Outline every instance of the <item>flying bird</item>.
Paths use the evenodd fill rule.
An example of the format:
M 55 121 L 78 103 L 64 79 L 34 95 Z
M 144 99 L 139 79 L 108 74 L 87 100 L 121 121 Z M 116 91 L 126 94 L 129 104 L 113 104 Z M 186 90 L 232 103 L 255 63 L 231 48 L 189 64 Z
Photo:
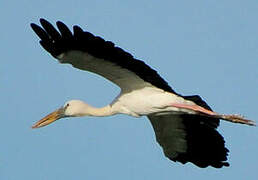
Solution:
M 254 126 L 256 122 L 246 119 L 239 115 L 227 115 L 214 112 L 202 98 L 198 95 L 184 96 L 175 92 L 161 76 L 154 70 L 142 61 L 135 58 L 132 55 L 120 48 L 110 41 L 106 41 L 102 38 L 83 30 L 77 25 L 73 26 L 73 32 L 61 21 L 56 22 L 57 29 L 45 19 L 40 19 L 41 26 L 32 23 L 31 26 L 34 31 L 39 37 L 41 46 L 62 64 L 70 64 L 74 67 L 83 70 L 92 72 L 104 77 L 120 87 L 121 92 L 111 103 L 104 107 L 98 108 L 91 106 L 80 100 L 71 100 L 67 102 L 60 108 L 45 117 L 34 124 L 31 128 L 37 128 L 45 126 L 61 118 L 71 117 L 92 116 L 109 116 L 119 114 L 124 114 L 136 117 L 147 116 L 151 123 L 155 132 L 157 142 L 160 144 L 166 157 L 173 161 L 184 163 L 190 162 L 201 168 L 211 166 L 217 168 L 228 166 L 227 157 L 229 151 L 225 146 L 224 138 L 216 131 L 221 119 L 235 123 L 240 123 Z

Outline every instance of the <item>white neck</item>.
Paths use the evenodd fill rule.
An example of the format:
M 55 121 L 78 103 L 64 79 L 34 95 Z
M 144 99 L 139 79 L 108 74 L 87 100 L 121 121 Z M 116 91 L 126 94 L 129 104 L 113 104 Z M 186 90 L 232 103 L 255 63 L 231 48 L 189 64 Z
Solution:
M 85 116 L 110 116 L 116 114 L 113 107 L 114 106 L 108 105 L 104 107 L 100 108 L 93 107 L 89 105 L 82 101 L 78 100 L 70 100 L 64 105 L 65 109 L 64 115 L 72 117 Z
M 112 111 L 112 107 L 109 105 L 107 105 L 107 106 L 99 108 L 94 107 L 90 106 L 88 107 L 87 111 L 87 115 L 90 116 L 100 116 L 98 117 L 106 116 L 110 116 L 116 114 Z

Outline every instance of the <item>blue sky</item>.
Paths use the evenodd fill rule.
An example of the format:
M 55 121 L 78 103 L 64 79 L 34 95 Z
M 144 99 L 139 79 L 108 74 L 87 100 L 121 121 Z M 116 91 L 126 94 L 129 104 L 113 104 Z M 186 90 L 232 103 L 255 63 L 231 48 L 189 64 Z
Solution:
M 139 119 L 121 115 L 103 118 L 73 118 L 61 120 L 47 127 L 34 130 L 30 128 L 32 124 L 70 99 L 81 99 L 95 106 L 103 106 L 109 103 L 119 92 L 118 88 L 106 80 L 93 74 L 75 69 L 68 65 L 60 65 L 38 45 L 38 39 L 29 26 L 31 22 L 37 23 L 41 16 L 53 23 L 58 20 L 62 20 L 70 27 L 76 23 L 84 29 L 112 41 L 139 59 L 143 60 L 161 74 L 177 92 L 184 94 L 200 94 L 215 111 L 223 113 L 240 113 L 251 119 L 258 121 L 257 101 L 258 85 L 258 26 L 257 22 L 258 14 L 258 4 L 256 0 L 238 1 L 234 0 L 222 1 L 205 1 L 201 0 L 189 1 L 161 1 L 145 0 L 139 1 L 133 0 L 124 2 L 116 0 L 105 1 L 95 0 L 56 1 L 44 0 L 37 1 L 27 0 L 13 1 L 1 1 L 0 11 L 1 29 L 0 37 L 1 59 L 0 72 L 1 92 L 0 161 L 0 179 L 9 180 L 26 179 L 49 180 L 92 179 L 96 180 L 103 179 L 109 180 L 120 179 L 128 180 L 157 179 L 165 180 L 170 179 L 257 179 L 258 141 L 257 128 L 222 122 L 219 131 L 225 137 L 226 145 L 230 150 L 229 161 L 231 165 L 229 168 L 217 169 L 211 168 L 201 169 L 189 164 L 183 165 L 172 162 L 165 158 L 160 147 L 155 141 L 154 133 L 148 120 L 144 117 Z

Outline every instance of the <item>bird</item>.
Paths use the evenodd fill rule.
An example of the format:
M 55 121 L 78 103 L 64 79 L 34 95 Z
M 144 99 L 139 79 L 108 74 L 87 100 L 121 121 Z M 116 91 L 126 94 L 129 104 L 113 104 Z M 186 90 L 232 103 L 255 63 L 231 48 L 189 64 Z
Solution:
M 33 23 L 30 24 L 32 29 L 40 39 L 39 43 L 43 48 L 62 64 L 69 64 L 78 69 L 95 73 L 107 79 L 119 87 L 121 91 L 115 99 L 109 104 L 100 108 L 94 107 L 81 100 L 71 100 L 67 102 L 62 106 L 35 123 L 31 128 L 39 128 L 50 124 L 61 118 L 89 116 L 101 117 L 122 114 L 138 117 L 147 116 L 155 132 L 156 140 L 162 148 L 165 156 L 172 161 L 184 164 L 189 162 L 200 168 L 212 167 L 216 168 L 229 167 L 228 157 L 229 150 L 225 146 L 225 141 L 223 137 L 217 130 L 221 120 L 255 126 L 255 122 L 251 120 L 246 119 L 240 115 L 232 114 L 221 114 L 213 111 L 207 103 L 198 95 L 182 95 L 175 92 L 161 76 L 153 69 L 142 61 L 137 59 L 132 55 L 113 43 L 82 29 L 82 28 L 75 24 L 72 31 L 61 21 L 56 21 L 56 27 L 43 18 L 39 18 L 40 25 Z

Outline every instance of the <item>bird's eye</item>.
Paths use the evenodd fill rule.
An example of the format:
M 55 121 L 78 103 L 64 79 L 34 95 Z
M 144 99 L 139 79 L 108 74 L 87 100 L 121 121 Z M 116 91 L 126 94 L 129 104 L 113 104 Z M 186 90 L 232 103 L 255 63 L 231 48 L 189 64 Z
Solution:
M 66 109 L 69 105 L 69 104 L 68 102 L 65 106 Z

